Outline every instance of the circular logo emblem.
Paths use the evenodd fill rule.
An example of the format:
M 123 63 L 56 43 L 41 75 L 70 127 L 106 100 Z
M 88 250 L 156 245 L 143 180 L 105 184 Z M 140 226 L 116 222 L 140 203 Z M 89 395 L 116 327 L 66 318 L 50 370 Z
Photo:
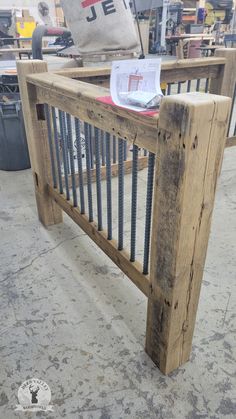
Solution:
M 17 405 L 16 410 L 21 410 L 40 411 L 38 410 L 49 411 L 47 410 L 53 411 L 52 406 L 48 406 L 51 400 L 51 391 L 48 385 L 42 380 L 33 378 L 26 381 L 21 385 L 18 391 L 18 397 L 19 405 Z

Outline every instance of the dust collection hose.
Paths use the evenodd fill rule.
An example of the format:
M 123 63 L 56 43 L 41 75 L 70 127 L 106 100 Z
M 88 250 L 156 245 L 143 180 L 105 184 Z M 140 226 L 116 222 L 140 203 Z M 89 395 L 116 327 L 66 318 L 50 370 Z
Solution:
M 43 60 L 42 47 L 42 39 L 43 37 L 56 36 L 60 36 L 66 39 L 67 38 L 71 37 L 71 32 L 66 28 L 62 27 L 58 28 L 54 27 L 50 27 L 43 25 L 38 25 L 34 31 L 33 33 L 32 40 L 32 53 L 33 59 L 36 59 Z

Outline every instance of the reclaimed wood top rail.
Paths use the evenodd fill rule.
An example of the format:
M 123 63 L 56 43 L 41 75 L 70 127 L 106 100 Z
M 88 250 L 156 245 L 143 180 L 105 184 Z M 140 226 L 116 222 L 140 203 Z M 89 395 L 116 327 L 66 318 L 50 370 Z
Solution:
M 56 107 L 80 119 L 97 127 L 110 133 L 150 151 L 156 153 L 157 136 L 158 118 L 158 114 L 151 117 L 125 109 L 120 108 L 99 102 L 97 98 L 111 95 L 108 89 L 100 87 L 76 80 L 71 79 L 51 73 L 29 75 L 26 80 L 37 88 L 37 103 L 47 103 L 52 106 Z
M 161 82 L 168 82 L 183 81 L 195 79 L 200 78 L 216 78 L 218 77 L 221 66 L 226 63 L 226 59 L 222 57 L 208 57 L 210 58 L 195 59 L 191 59 L 175 60 L 166 62 L 162 62 L 161 69 Z M 56 74 L 70 78 L 79 79 L 85 79 L 91 82 L 92 80 L 96 81 L 96 78 L 103 77 L 110 78 L 111 67 L 100 67 L 86 68 L 80 67 L 82 68 L 71 68 L 59 70 L 55 72 Z

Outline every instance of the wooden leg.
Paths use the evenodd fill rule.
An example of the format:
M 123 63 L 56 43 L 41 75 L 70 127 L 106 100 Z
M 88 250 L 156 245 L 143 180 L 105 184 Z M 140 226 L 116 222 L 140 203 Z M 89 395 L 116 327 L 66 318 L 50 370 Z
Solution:
M 17 67 L 22 104 L 28 144 L 35 187 L 35 192 L 39 218 L 45 227 L 46 226 L 62 222 L 62 211 L 50 196 L 48 192 L 48 185 L 52 184 L 52 177 L 50 167 L 50 155 L 47 137 L 48 136 L 46 123 L 44 113 L 43 105 L 38 105 L 36 100 L 35 87 L 27 84 L 27 80 L 26 79 L 28 74 L 39 73 L 47 71 L 47 66 L 46 62 L 34 60 L 30 61 L 17 62 Z
M 188 360 L 190 355 L 196 315 L 207 248 L 217 180 L 220 170 L 223 156 L 230 105 L 230 99 L 221 96 L 196 94 L 190 93 L 163 98 L 160 113 L 157 154 L 159 158 L 159 163 L 156 168 L 150 275 L 151 289 L 148 304 L 146 347 L 146 351 L 164 374 L 168 374 Z

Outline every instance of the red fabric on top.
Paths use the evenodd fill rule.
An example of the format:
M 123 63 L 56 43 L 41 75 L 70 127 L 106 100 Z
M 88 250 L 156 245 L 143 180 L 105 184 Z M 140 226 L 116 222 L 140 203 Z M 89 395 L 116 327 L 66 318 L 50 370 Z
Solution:
M 84 8 L 94 5 L 94 4 L 99 2 L 100 1 L 102 0 L 83 0 L 81 4 L 83 8 Z
M 107 104 L 112 106 L 122 108 L 120 109 L 125 109 L 125 107 L 117 106 L 113 101 L 111 97 L 112 96 L 103 96 L 105 97 L 100 97 L 96 98 L 96 100 L 102 103 Z M 145 110 L 140 112 L 134 111 L 129 109 L 129 111 L 134 112 L 138 114 L 144 115 L 147 116 L 153 116 L 157 114 L 158 112 L 156 109 L 155 111 Z

